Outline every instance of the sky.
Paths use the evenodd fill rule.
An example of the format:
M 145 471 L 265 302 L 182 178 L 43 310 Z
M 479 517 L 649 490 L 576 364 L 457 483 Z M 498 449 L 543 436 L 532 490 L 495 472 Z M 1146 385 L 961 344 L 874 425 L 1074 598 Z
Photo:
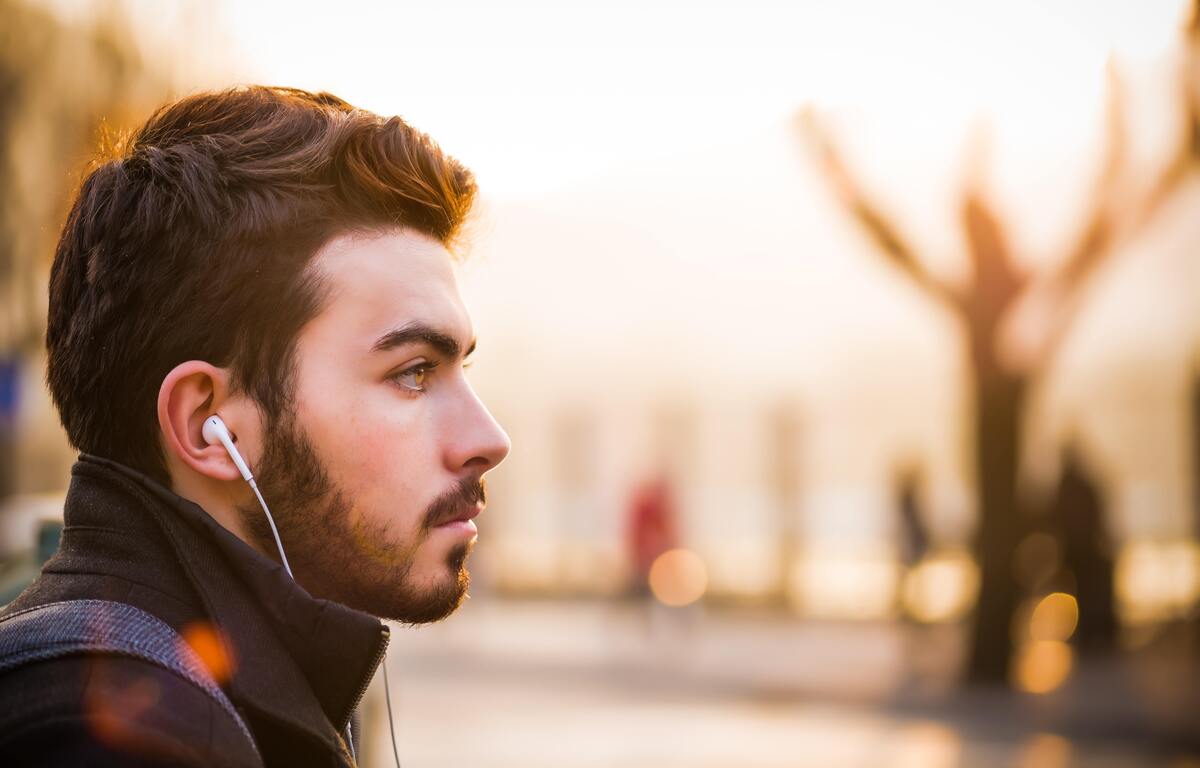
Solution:
M 960 142 L 965 126 L 984 115 L 1001 123 L 1003 133 L 1068 133 L 1099 104 L 1103 68 L 1110 49 L 1135 62 L 1159 55 L 1175 39 L 1180 2 L 866 2 L 692 2 L 657 0 L 642 2 L 365 2 L 350 0 L 332 6 L 326 2 L 227 2 L 216 11 L 239 55 L 238 70 L 275 82 L 332 90 L 373 110 L 404 115 L 477 169 L 485 189 L 497 197 L 544 196 L 564 184 L 657 157 L 726 143 L 789 117 L 800 104 L 861 109 L 887 118 L 905 133 L 926 135 L 932 143 Z

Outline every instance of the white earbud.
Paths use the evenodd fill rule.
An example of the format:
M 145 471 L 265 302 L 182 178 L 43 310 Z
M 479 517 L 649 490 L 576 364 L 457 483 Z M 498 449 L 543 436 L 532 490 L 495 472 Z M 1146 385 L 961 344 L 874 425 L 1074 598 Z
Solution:
M 246 482 L 255 485 L 253 476 L 237 449 L 227 427 L 219 416 L 214 414 L 208 417 L 205 421 L 202 428 L 202 435 L 207 444 L 212 445 L 219 443 L 224 447 Z

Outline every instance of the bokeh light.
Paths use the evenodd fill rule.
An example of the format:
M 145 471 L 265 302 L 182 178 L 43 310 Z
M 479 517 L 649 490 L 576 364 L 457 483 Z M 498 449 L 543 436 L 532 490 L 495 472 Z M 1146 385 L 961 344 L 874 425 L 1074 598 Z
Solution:
M 799 559 L 796 565 L 796 588 L 791 597 L 798 611 L 812 618 L 868 620 L 890 617 L 896 613 L 902 571 L 893 553 L 882 547 L 830 545 L 812 549 Z
M 671 549 L 658 556 L 652 565 L 649 574 L 649 583 L 651 591 L 660 602 L 668 606 L 679 607 L 694 603 L 703 596 L 708 585 L 707 570 L 703 560 L 695 553 L 686 549 Z
M 1059 735 L 1047 733 L 1040 733 L 1031 737 L 1022 747 L 1014 768 L 1069 768 L 1074 765 L 1072 745 L 1068 740 Z
M 1196 541 L 1137 541 L 1129 543 L 1122 550 L 1115 566 L 1114 585 L 1118 608 L 1125 620 L 1133 624 L 1156 622 L 1187 616 L 1200 602 L 1200 546 Z
M 93 671 L 85 691 L 83 704 L 86 715 L 86 725 L 100 743 L 117 750 L 127 752 L 145 748 L 145 743 L 140 722 L 161 700 L 162 692 L 159 682 L 150 676 L 136 675 L 129 679 L 113 673 L 101 662 Z
M 929 623 L 955 621 L 965 616 L 974 605 L 978 589 L 978 568 L 968 552 L 959 551 L 940 554 L 924 559 L 904 576 L 903 596 L 904 608 L 908 614 L 918 621 Z
M 1078 604 L 1074 596 L 1060 592 L 1051 594 L 1042 599 L 1033 610 L 1029 625 L 1029 636 L 1032 641 L 1067 641 L 1075 631 L 1079 617 Z
M 1018 688 L 1025 692 L 1035 694 L 1046 694 L 1058 688 L 1066 681 L 1072 670 L 1074 661 L 1074 653 L 1070 646 L 1061 641 L 1034 641 L 1025 645 L 1018 650 L 1014 668 L 1014 677 Z
M 905 727 L 894 734 L 895 744 L 892 759 L 887 762 L 888 768 L 957 768 L 961 765 L 962 755 L 962 739 L 956 732 L 938 723 L 922 722 Z
M 219 630 L 210 623 L 201 621 L 191 623 L 185 626 L 181 633 L 182 640 L 200 660 L 213 678 L 219 684 L 224 684 L 230 679 L 235 669 L 235 662 L 231 645 Z

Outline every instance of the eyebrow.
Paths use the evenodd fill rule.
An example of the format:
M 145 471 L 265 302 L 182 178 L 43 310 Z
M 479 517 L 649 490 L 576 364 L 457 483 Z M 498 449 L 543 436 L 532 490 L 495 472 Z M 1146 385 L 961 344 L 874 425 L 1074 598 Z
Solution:
M 445 358 L 454 359 L 471 355 L 476 347 L 476 340 L 472 339 L 464 354 L 458 340 L 453 336 L 430 325 L 417 321 L 385 333 L 372 345 L 372 352 L 382 352 L 392 350 L 406 345 L 420 343 L 428 345 Z

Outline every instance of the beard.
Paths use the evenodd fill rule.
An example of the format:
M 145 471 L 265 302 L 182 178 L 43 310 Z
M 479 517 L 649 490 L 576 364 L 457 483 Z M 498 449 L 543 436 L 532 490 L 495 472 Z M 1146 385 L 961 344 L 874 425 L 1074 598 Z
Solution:
M 398 538 L 385 520 L 370 521 L 352 514 L 353 502 L 331 477 L 292 412 L 284 412 L 266 430 L 264 454 L 256 473 L 259 489 L 270 508 L 296 581 L 315 597 L 332 600 L 381 618 L 411 624 L 439 621 L 454 612 L 466 597 L 471 579 L 465 565 L 474 543 L 456 544 L 447 554 L 444 573 L 436 574 L 431 584 L 418 584 L 412 573 L 418 550 L 434 527 L 455 518 L 465 508 L 486 500 L 482 479 L 467 478 L 429 504 L 414 535 Z M 242 521 L 261 551 L 278 560 L 274 538 L 263 510 L 256 505 L 237 508 Z

